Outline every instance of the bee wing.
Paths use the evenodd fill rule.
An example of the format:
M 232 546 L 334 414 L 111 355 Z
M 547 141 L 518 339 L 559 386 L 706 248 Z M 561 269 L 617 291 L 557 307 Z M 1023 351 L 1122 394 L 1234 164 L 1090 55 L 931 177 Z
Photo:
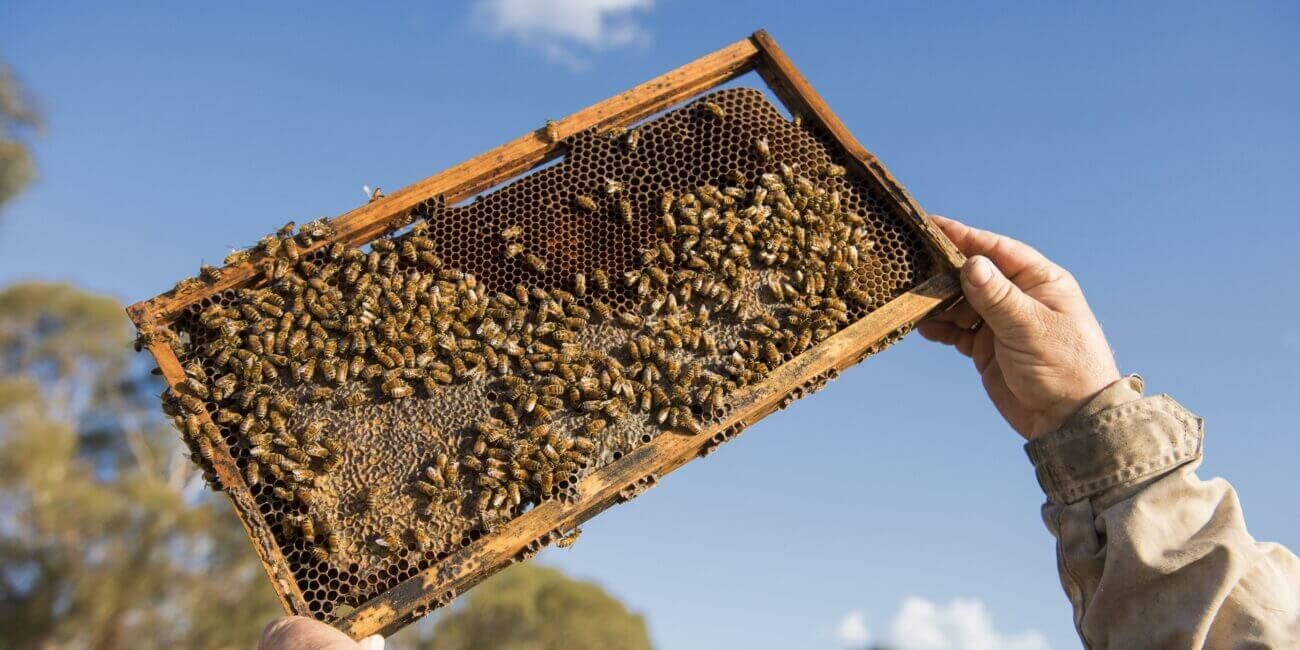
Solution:
M 373 193 L 371 188 L 367 185 L 362 185 L 362 189 L 367 198 L 371 197 Z

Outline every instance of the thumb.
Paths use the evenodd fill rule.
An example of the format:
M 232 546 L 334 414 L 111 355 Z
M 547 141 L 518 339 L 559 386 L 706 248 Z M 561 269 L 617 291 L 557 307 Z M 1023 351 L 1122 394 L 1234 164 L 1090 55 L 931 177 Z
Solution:
M 1008 329 L 1023 326 L 1032 315 L 1036 303 L 1016 286 L 988 259 L 982 256 L 971 256 L 962 268 L 961 281 L 964 295 L 975 311 L 998 334 L 1005 333 Z
M 358 642 L 358 645 L 361 650 L 384 650 L 385 646 L 385 641 L 383 637 L 379 635 L 373 635 L 363 639 Z

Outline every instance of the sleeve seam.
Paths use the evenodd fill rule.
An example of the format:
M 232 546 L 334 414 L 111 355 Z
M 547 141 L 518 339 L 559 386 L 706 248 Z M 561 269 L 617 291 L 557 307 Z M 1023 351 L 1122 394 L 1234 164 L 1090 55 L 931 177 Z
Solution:
M 1026 450 L 1037 471 L 1042 486 L 1050 501 L 1058 503 L 1072 503 L 1110 488 L 1163 473 L 1197 458 L 1201 454 L 1203 420 L 1192 414 L 1170 397 L 1162 395 L 1120 404 L 1069 424 L 1064 428 L 1028 443 Z M 1098 461 L 1074 471 L 1085 476 L 1073 478 L 1066 457 L 1072 453 L 1095 454 Z M 1124 419 L 1140 423 L 1132 433 L 1126 436 Z M 1133 444 L 1132 448 L 1126 448 L 1125 437 Z
M 1197 457 L 1198 449 L 1188 449 L 1175 452 L 1161 457 L 1152 462 L 1118 467 L 1107 475 L 1098 478 L 1074 483 L 1068 487 L 1059 489 L 1060 503 L 1073 503 L 1086 497 L 1119 485 L 1143 479 L 1175 468 Z

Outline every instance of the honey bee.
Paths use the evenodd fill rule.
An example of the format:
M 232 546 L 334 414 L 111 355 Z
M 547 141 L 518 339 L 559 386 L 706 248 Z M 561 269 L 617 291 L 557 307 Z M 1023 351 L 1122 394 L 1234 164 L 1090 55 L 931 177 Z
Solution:
M 223 273 L 222 269 L 209 265 L 205 264 L 200 266 L 200 273 L 199 277 L 205 282 L 214 283 L 219 281 L 222 277 Z
M 612 179 L 606 179 L 604 188 L 605 194 L 612 196 L 623 192 L 624 188 L 624 184 L 620 181 Z M 581 203 L 580 199 L 576 199 L 581 207 L 590 211 L 595 210 L 594 206 L 590 208 L 587 207 Z
M 545 123 L 544 130 L 547 140 L 553 143 L 558 142 L 560 138 L 558 125 L 555 121 L 547 119 Z
M 374 545 L 379 548 L 382 552 L 393 553 L 399 551 L 403 546 L 400 536 L 393 532 L 392 530 L 382 535 L 375 537 L 373 541 Z
M 550 494 L 554 487 L 553 473 L 546 471 L 538 471 L 533 476 L 533 481 L 538 484 L 539 489 L 542 494 Z
M 760 137 L 755 139 L 753 145 L 756 152 L 760 159 L 764 160 L 768 160 L 771 155 L 769 143 L 766 137 Z
M 529 253 L 524 255 L 524 262 L 533 271 L 540 274 L 546 272 L 548 267 L 545 261 L 540 257 L 534 254 Z
M 442 493 L 442 488 L 427 481 L 419 480 L 414 483 L 414 488 L 421 494 L 431 499 L 436 499 Z
M 516 242 L 511 242 L 506 244 L 504 249 L 506 258 L 508 259 L 516 257 L 524 251 L 524 247 L 523 244 Z
M 324 422 L 319 420 L 313 420 L 306 425 L 298 437 L 304 441 L 313 441 L 319 438 L 324 428 Z
M 724 108 L 715 102 L 709 100 L 705 100 L 700 104 L 706 113 L 716 118 L 722 118 L 726 116 L 726 112 Z
M 417 527 L 412 529 L 412 533 L 416 544 L 416 548 L 422 553 L 426 553 L 433 548 L 433 539 L 422 529 Z
M 286 238 L 293 235 L 296 225 L 295 221 L 288 221 L 276 231 L 275 235 L 280 238 Z
M 835 164 L 828 164 L 822 170 L 824 175 L 830 178 L 837 178 L 845 175 L 846 171 L 845 167 Z
M 427 267 L 433 270 L 437 270 L 441 268 L 443 263 L 440 257 L 430 251 L 422 251 L 419 255 L 420 262 Z
M 572 547 L 577 541 L 581 535 L 581 528 L 574 528 L 556 541 L 555 543 L 556 547 L 566 549 Z
M 673 407 L 673 415 L 674 421 L 672 425 L 690 435 L 697 435 L 702 432 L 702 428 L 688 409 L 677 407 Z
M 298 244 L 296 240 L 292 238 L 281 239 L 280 255 L 290 262 L 297 263 L 301 258 L 301 252 Z
M 327 218 L 322 217 L 302 225 L 299 229 L 299 234 L 311 240 L 318 240 L 332 235 L 334 230 Z
M 418 261 L 418 251 L 414 243 L 410 239 L 402 242 L 400 249 L 401 258 L 409 263 L 414 263 Z
M 603 269 L 597 269 L 593 274 L 593 280 L 597 288 L 601 292 L 608 292 L 610 288 L 610 279 L 608 273 Z
M 595 212 L 598 208 L 596 201 L 589 196 L 585 195 L 575 195 L 573 198 L 573 202 L 576 206 L 585 211 L 590 213 Z
M 618 324 L 628 328 L 635 329 L 640 327 L 644 324 L 644 319 L 638 315 L 628 312 L 620 312 L 617 317 Z
M 518 225 L 514 225 L 506 228 L 500 233 L 501 238 L 508 241 L 517 238 L 522 235 L 523 231 L 522 227 Z
M 553 415 L 549 408 L 539 403 L 532 409 L 531 414 L 535 421 L 542 422 L 548 422 L 552 419 Z
M 368 396 L 362 391 L 358 390 L 354 390 L 342 396 L 341 402 L 344 407 L 352 408 L 367 403 L 369 400 Z
M 645 273 L 648 278 L 661 287 L 666 287 L 668 284 L 668 277 L 666 273 L 663 269 L 656 267 L 651 267 L 646 269 Z M 669 254 L 671 255 L 671 250 L 669 250 Z
M 241 264 L 248 261 L 252 255 L 247 249 L 239 249 L 237 250 L 233 250 L 227 254 L 223 261 L 224 264 L 228 265 L 234 265 Z
M 261 481 L 261 475 L 260 466 L 256 460 L 250 460 L 245 468 L 244 475 L 246 483 L 250 487 L 256 487 Z
M 660 217 L 660 223 L 665 233 L 671 236 L 675 236 L 678 232 L 678 227 L 675 219 L 671 213 L 663 213 Z
M 630 151 L 635 151 L 638 147 L 641 135 L 640 130 L 635 128 L 633 129 L 629 129 L 626 135 L 625 140 L 626 147 Z
M 259 240 L 256 247 L 267 257 L 273 257 L 277 255 L 280 249 L 282 240 L 273 234 L 264 237 Z
M 619 210 L 622 223 L 626 225 L 631 225 L 633 220 L 633 208 L 631 202 L 626 199 L 619 200 Z
M 237 386 L 237 378 L 232 374 L 226 374 L 216 380 L 211 387 L 210 393 L 213 400 L 219 402 L 226 399 L 233 394 Z
M 302 537 L 310 541 L 315 538 L 315 528 L 313 519 L 309 516 L 303 516 L 298 522 Z
M 172 291 L 176 294 L 183 294 L 199 288 L 203 285 L 203 281 L 197 278 L 191 277 L 177 282 Z
M 575 273 L 573 284 L 574 292 L 577 298 L 585 298 L 587 289 L 586 276 L 580 272 Z

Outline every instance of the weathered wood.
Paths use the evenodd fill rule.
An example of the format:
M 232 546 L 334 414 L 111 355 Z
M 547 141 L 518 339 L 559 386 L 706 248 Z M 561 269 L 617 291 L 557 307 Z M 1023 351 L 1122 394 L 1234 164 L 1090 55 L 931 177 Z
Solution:
M 786 404 L 793 391 L 810 392 L 825 383 L 826 373 L 835 373 L 856 363 L 886 337 L 911 325 L 960 290 L 955 278 L 948 273 L 933 277 L 773 371 L 765 381 L 738 392 L 731 400 L 731 413 L 719 423 L 694 436 L 666 433 L 584 478 L 578 486 L 579 500 L 573 504 L 551 499 L 512 520 L 489 536 L 484 537 L 358 608 L 342 620 L 338 626 L 355 639 L 386 632 L 403 623 L 410 612 L 431 608 L 439 599 L 465 591 L 524 552 L 531 542 L 557 531 L 568 531 L 618 502 L 620 493 L 647 477 L 661 477 L 699 456 L 717 434 L 732 428 L 749 426 Z
M 863 147 L 816 92 L 765 30 L 758 30 L 751 37 L 761 53 L 762 59 L 755 69 L 787 108 L 807 119 L 814 119 L 830 134 L 861 169 L 878 189 L 894 199 L 903 214 L 924 233 L 926 242 L 937 261 L 946 263 L 948 270 L 960 268 L 965 258 L 928 217 L 907 191 L 872 153 Z
M 353 245 L 364 244 L 390 229 L 392 222 L 423 201 L 441 195 L 450 204 L 472 196 L 563 154 L 559 144 L 548 141 L 543 128 L 519 137 L 487 152 L 353 210 L 332 220 L 334 235 L 303 249 L 304 254 L 337 241 Z M 751 70 L 758 50 L 750 39 L 743 39 L 624 92 L 556 121 L 560 138 L 585 129 L 628 125 Z M 149 321 L 161 326 L 171 322 L 189 305 L 220 292 L 245 285 L 257 272 L 256 260 L 224 267 L 221 280 L 184 293 L 167 293 L 129 307 L 128 312 L 137 324 Z
M 285 611 L 291 614 L 309 614 L 308 605 L 265 519 L 258 508 L 245 481 L 224 441 L 214 440 L 212 465 L 223 490 L 231 501 L 245 530 L 255 549 Z M 162 341 L 154 341 L 148 347 L 166 383 L 173 388 L 182 383 L 186 377 L 184 370 L 169 343 Z M 206 424 L 212 422 L 206 411 L 198 416 Z

